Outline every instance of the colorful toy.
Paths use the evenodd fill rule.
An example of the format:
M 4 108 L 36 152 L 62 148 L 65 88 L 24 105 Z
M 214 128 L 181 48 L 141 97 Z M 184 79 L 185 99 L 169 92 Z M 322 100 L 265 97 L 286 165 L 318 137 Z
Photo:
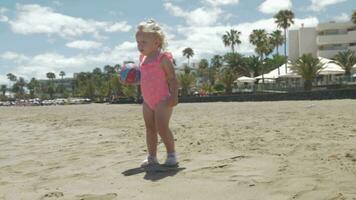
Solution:
M 139 68 L 136 64 L 132 63 L 127 63 L 125 64 L 124 64 L 122 68 L 121 68 L 119 72 L 120 76 L 120 80 L 128 84 L 138 84 L 140 81 L 140 76 L 141 76 Z

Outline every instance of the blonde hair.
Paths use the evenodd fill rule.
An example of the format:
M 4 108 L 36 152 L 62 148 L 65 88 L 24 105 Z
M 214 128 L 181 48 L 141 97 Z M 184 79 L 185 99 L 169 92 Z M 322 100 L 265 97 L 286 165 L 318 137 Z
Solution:
M 140 23 L 137 27 L 137 31 L 136 35 L 139 32 L 156 33 L 159 38 L 161 44 L 160 47 L 162 50 L 166 50 L 168 43 L 166 39 L 166 36 L 164 32 L 157 22 L 155 20 L 151 19 L 147 20 L 149 21 L 144 21 Z

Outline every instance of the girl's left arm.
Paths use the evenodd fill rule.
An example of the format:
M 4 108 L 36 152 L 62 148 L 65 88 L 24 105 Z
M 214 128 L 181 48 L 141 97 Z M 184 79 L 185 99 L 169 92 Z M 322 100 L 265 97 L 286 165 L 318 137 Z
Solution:
M 168 101 L 168 104 L 173 107 L 174 105 L 175 107 L 178 103 L 178 84 L 174 68 L 172 63 L 168 58 L 164 57 L 163 57 L 161 61 L 161 66 L 165 72 L 167 79 L 167 81 L 171 95 Z

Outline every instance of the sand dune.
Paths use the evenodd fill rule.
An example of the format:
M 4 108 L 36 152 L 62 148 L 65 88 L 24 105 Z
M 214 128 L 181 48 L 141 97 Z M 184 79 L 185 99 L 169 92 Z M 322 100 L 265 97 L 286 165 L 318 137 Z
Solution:
M 174 111 L 171 128 L 174 133 L 180 162 L 180 169 L 162 172 L 146 172 L 137 168 L 146 155 L 145 132 L 140 105 L 108 105 L 98 104 L 67 106 L 29 107 L 0 107 L 0 200 L 105 200 L 128 199 L 182 199 L 186 200 L 195 199 L 235 199 L 311 199 L 356 199 L 356 100 L 330 100 L 326 101 L 243 102 L 180 104 Z M 159 159 L 163 162 L 165 154 L 164 145 L 159 143 Z

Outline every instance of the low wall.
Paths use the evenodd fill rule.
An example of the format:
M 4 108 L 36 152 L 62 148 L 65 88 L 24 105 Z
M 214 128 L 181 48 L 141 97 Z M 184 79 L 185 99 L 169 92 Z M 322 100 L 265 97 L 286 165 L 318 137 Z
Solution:
M 282 93 L 251 93 L 239 94 L 220 96 L 198 97 L 183 97 L 179 99 L 179 102 L 215 102 L 220 101 L 224 102 L 237 101 L 273 101 L 296 100 L 315 100 L 338 99 L 356 99 L 356 89 L 345 89 L 341 90 L 328 90 L 318 91 L 304 92 Z
M 298 100 L 316 100 L 339 99 L 356 99 L 356 89 L 340 89 L 336 90 L 325 90 L 305 92 L 281 93 L 244 93 L 229 95 L 208 96 L 202 97 L 180 97 L 179 100 L 180 103 L 208 102 L 218 102 L 249 101 L 275 101 Z M 120 100 L 111 103 L 125 104 L 126 103 L 142 103 L 142 100 L 137 101 L 124 99 L 126 100 Z

